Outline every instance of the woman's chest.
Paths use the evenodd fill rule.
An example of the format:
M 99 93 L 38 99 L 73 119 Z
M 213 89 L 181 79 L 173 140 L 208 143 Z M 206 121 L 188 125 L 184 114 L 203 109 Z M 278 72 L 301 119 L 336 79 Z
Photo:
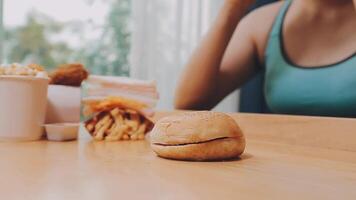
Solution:
M 338 66 L 315 69 L 306 69 L 289 66 L 266 68 L 265 86 L 265 94 L 267 103 L 272 111 L 279 113 L 315 115 L 338 116 L 356 116 L 356 57 L 347 62 Z
M 348 19 L 344 20 L 311 20 L 301 19 L 292 12 L 288 12 L 282 20 L 280 27 L 276 27 L 279 29 L 279 39 L 281 43 L 278 47 L 284 51 L 286 57 L 293 63 L 297 65 L 308 67 L 330 65 L 344 60 L 351 56 L 356 54 L 356 14 Z M 265 58 L 268 42 L 271 36 L 271 29 L 276 25 L 269 21 L 254 35 L 254 37 L 259 61 L 262 65 L 266 62 Z
M 288 21 L 285 22 L 285 26 L 283 26 L 280 35 L 282 43 L 281 45 L 285 52 L 286 57 L 293 63 L 300 66 L 311 67 L 328 65 L 342 61 L 356 53 L 356 17 L 355 19 L 351 19 L 345 22 L 305 22 L 302 20 L 288 23 Z

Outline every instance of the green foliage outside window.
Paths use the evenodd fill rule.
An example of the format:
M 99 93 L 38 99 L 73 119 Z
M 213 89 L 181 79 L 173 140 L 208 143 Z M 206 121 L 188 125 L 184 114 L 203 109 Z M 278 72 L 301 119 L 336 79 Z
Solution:
M 8 63 L 16 62 L 23 63 L 35 62 L 44 66 L 50 70 L 61 64 L 71 62 L 81 62 L 94 74 L 129 76 L 129 71 L 128 56 L 130 49 L 130 32 L 128 28 L 130 21 L 130 8 L 131 4 L 130 0 L 107 0 L 106 3 L 110 4 L 110 8 L 103 26 L 100 31 L 100 37 L 93 39 L 82 41 L 80 47 L 72 47 L 64 41 L 52 40 L 62 33 L 72 34 L 80 39 L 83 31 L 87 31 L 85 28 L 88 22 L 82 22 L 60 23 L 36 11 L 29 12 L 25 25 L 5 29 L 5 61 Z

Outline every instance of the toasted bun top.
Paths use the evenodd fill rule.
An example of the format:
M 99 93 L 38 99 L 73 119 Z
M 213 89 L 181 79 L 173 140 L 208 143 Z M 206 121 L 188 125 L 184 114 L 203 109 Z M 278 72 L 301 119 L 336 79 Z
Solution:
M 156 144 L 168 144 L 168 145 L 196 143 L 222 138 L 242 138 L 244 137 L 239 127 L 236 123 L 233 118 L 223 113 L 215 112 L 203 111 L 198 112 L 191 112 L 180 114 L 175 115 L 163 118 L 157 122 L 154 128 L 151 133 L 151 143 Z

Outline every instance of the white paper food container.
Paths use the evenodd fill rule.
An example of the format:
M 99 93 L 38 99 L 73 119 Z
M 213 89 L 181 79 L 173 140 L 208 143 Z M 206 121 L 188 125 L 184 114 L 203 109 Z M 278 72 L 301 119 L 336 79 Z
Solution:
M 40 139 L 43 133 L 43 126 L 45 119 L 47 99 L 47 91 L 49 79 L 47 78 L 43 78 L 27 76 L 0 76 L 0 140 L 25 141 Z
M 47 105 L 46 124 L 53 123 L 78 123 L 80 120 L 80 109 L 81 91 L 80 87 L 75 87 L 55 85 L 50 85 L 48 89 L 48 101 Z

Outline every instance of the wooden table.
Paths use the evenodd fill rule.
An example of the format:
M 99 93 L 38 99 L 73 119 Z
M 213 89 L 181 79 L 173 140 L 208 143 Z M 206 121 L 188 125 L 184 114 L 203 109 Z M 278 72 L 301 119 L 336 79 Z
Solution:
M 356 199 L 356 120 L 350 119 L 299 117 L 292 117 L 273 115 L 261 115 L 233 114 L 246 135 L 248 141 L 246 152 L 239 160 L 224 162 L 184 162 L 161 159 L 155 156 L 152 152 L 147 142 L 117 142 L 113 143 L 99 142 L 94 142 L 85 134 L 81 134 L 79 141 L 61 143 L 44 141 L 24 143 L 0 143 L 0 199 L 91 199 L 95 200 L 114 199 L 324 199 Z M 159 117 L 173 113 L 159 113 Z

